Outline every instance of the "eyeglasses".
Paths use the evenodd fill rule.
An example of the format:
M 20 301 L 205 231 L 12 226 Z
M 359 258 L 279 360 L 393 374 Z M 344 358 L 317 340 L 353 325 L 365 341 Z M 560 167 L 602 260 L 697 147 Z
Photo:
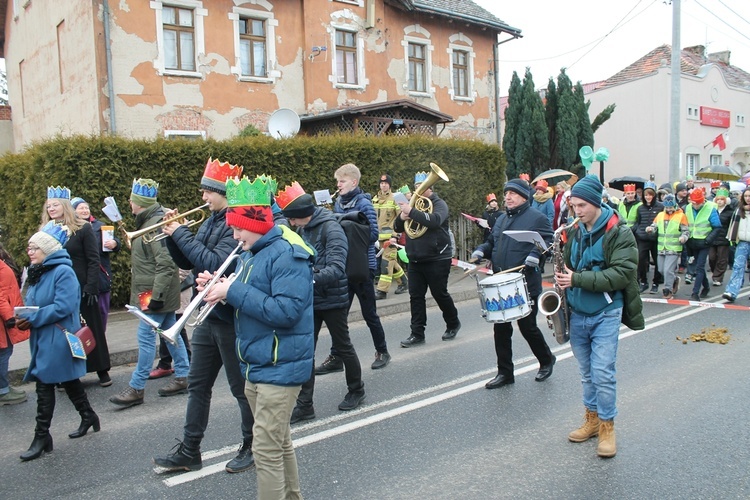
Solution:
M 38 247 L 32 246 L 30 246 L 26 248 L 27 253 L 34 253 L 41 249 Z

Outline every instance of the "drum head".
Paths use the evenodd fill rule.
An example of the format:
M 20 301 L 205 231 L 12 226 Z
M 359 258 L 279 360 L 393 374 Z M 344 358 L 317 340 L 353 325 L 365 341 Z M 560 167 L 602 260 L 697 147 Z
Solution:
M 479 281 L 479 286 L 488 286 L 500 284 L 513 282 L 523 277 L 522 273 L 506 273 L 502 274 L 498 274 L 491 276 Z

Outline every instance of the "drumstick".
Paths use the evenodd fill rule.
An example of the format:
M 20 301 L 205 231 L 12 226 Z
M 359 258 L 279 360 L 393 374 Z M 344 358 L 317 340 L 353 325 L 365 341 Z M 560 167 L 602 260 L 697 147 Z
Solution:
M 494 273 L 495 274 L 500 274 L 507 273 L 511 272 L 516 271 L 525 267 L 525 263 L 524 265 L 521 265 L 508 269 Z

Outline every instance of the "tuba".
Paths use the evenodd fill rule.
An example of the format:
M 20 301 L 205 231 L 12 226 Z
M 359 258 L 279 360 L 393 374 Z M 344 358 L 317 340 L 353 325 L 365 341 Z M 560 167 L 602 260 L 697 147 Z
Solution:
M 434 163 L 430 163 L 431 171 L 425 181 L 421 183 L 419 187 L 415 190 L 409 203 L 410 207 L 426 213 L 432 213 L 433 209 L 432 203 L 430 199 L 421 195 L 440 179 L 449 182 L 449 178 L 439 166 Z M 405 222 L 405 232 L 408 237 L 412 239 L 416 239 L 421 237 L 428 231 L 426 227 L 410 219 Z
M 549 290 L 542 293 L 538 298 L 538 310 L 547 317 L 548 327 L 553 330 L 556 341 L 560 344 L 564 344 L 570 340 L 569 312 L 565 293 L 555 282 L 555 290 Z M 554 234 L 554 240 L 552 246 L 553 263 L 555 272 L 563 272 L 565 267 L 561 243 L 562 232 L 578 222 L 578 218 L 575 218 L 570 224 L 558 227 Z

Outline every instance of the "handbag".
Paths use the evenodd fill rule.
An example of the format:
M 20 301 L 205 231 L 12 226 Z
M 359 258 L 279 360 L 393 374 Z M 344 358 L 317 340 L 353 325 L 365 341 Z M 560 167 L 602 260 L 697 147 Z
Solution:
M 96 342 L 92 330 L 85 324 L 74 334 L 69 332 L 69 331 L 58 324 L 55 325 L 60 328 L 65 335 L 71 351 L 71 355 L 75 358 L 87 360 L 87 355 L 91 353 L 96 346 Z

